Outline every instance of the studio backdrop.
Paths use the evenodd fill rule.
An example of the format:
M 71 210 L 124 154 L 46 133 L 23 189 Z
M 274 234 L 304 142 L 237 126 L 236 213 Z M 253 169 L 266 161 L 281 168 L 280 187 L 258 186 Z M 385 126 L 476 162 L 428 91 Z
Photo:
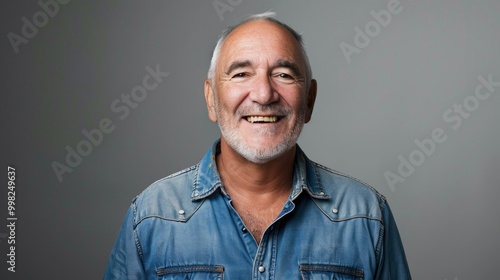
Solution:
M 271 11 L 303 35 L 315 78 L 318 82 L 318 94 L 312 120 L 306 125 L 298 143 L 311 159 L 370 184 L 387 198 L 396 218 L 414 280 L 499 279 L 500 223 L 497 215 L 500 211 L 500 36 L 500 1 L 430 1 L 392 0 L 370 1 L 253 1 L 247 0 L 169 1 L 91 1 L 42 0 L 38 1 L 7 1 L 1 11 L 1 59 L 2 111 L 1 156 L 4 180 L 0 196 L 0 279 L 101 279 L 112 247 L 127 209 L 133 197 L 156 180 L 196 163 L 219 136 L 218 127 L 208 119 L 202 90 L 216 38 L 226 26 L 234 24 L 252 14 Z

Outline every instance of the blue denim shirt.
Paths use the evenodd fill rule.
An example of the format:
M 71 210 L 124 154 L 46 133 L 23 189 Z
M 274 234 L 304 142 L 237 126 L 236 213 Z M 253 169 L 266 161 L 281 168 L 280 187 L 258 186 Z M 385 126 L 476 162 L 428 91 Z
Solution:
M 279 216 L 266 230 L 259 246 L 231 204 L 231 199 L 225 192 L 215 162 L 219 141 L 203 158 L 199 164 L 155 182 L 134 199 L 128 211 L 113 249 L 105 274 L 105 279 L 244 279 L 275 279 L 279 280 L 300 279 L 411 279 L 404 251 L 395 222 L 385 198 L 369 186 L 357 180 L 322 166 L 309 160 L 297 146 L 293 183 L 290 195 Z

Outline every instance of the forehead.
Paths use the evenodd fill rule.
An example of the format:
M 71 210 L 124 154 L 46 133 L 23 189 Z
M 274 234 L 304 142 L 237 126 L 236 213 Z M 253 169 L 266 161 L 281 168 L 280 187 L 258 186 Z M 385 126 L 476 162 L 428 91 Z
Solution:
M 222 45 L 221 50 L 219 64 L 221 66 L 234 60 L 243 59 L 251 60 L 253 56 L 263 57 L 268 56 L 276 56 L 275 59 L 285 59 L 294 61 L 303 66 L 305 61 L 302 55 L 300 43 L 295 38 L 288 30 L 276 23 L 265 20 L 253 20 L 238 27 L 230 33 Z

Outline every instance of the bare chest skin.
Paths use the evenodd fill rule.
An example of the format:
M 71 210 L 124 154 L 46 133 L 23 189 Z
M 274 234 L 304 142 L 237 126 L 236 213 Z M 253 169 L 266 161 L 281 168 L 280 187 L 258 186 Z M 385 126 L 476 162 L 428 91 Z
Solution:
M 262 236 L 265 231 L 276 219 L 281 212 L 290 194 L 293 178 L 293 170 L 295 150 L 291 150 L 273 162 L 265 164 L 256 164 L 241 160 L 239 156 L 230 149 L 225 149 L 225 145 L 223 140 L 221 140 L 221 152 L 216 159 L 218 169 L 223 185 L 224 191 L 230 196 L 232 205 L 242 220 L 247 230 L 251 233 L 258 244 L 261 242 Z
M 274 198 L 274 201 L 263 204 L 261 203 L 249 201 L 244 201 L 233 198 L 233 206 L 243 221 L 247 229 L 251 233 L 258 244 L 260 244 L 264 231 L 274 222 L 280 213 L 288 197 L 289 194 Z
M 278 184 L 261 188 L 257 191 L 249 191 L 234 180 L 225 171 L 221 171 L 221 176 L 224 183 L 224 190 L 231 198 L 232 205 L 242 220 L 247 230 L 251 233 L 259 245 L 264 231 L 273 223 L 281 212 L 289 196 L 291 187 L 291 180 L 282 181 Z

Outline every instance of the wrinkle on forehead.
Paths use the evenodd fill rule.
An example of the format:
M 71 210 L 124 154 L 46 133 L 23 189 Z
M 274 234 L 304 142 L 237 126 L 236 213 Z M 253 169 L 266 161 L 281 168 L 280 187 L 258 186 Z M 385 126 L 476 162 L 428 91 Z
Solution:
M 262 59 L 267 58 L 268 55 L 275 56 L 272 61 L 268 61 L 271 65 L 286 66 L 291 66 L 295 65 L 298 67 L 288 67 L 295 72 L 305 73 L 306 63 L 302 53 L 300 45 L 289 31 L 275 23 L 264 20 L 255 20 L 244 24 L 235 29 L 226 39 L 222 47 L 217 68 L 219 74 L 227 73 L 232 63 L 238 61 L 243 62 L 247 61 L 254 65 L 263 62 Z M 249 56 L 245 56 L 248 52 Z

